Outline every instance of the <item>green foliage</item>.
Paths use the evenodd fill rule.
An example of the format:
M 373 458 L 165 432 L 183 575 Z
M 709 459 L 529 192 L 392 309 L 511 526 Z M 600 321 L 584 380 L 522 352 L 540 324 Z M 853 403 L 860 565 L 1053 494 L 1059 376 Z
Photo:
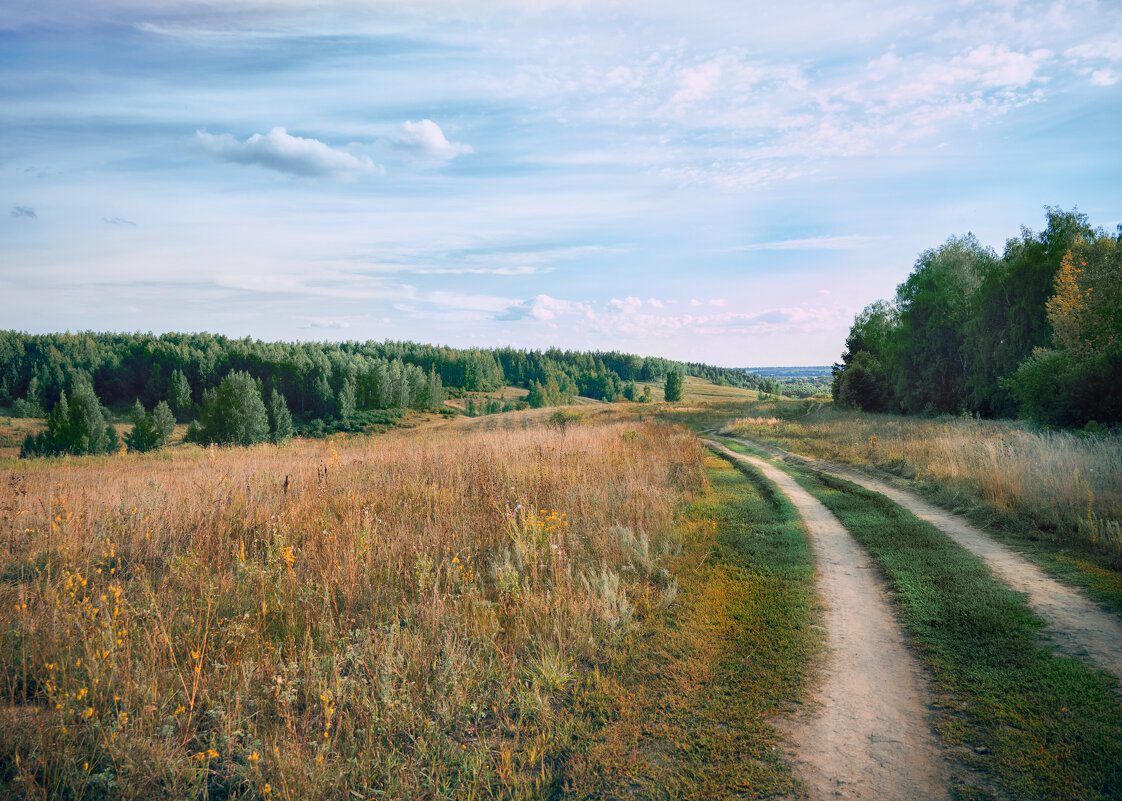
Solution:
M 396 408 L 441 410 L 447 387 L 462 393 L 492 393 L 507 384 L 530 389 L 529 405 L 548 406 L 569 404 L 578 396 L 611 401 L 638 394 L 637 382 L 662 382 L 671 370 L 730 386 L 757 389 L 761 378 L 744 370 L 607 351 L 585 352 L 560 350 L 458 349 L 407 342 L 284 343 L 230 338 L 208 334 L 127 334 L 93 333 L 34 335 L 0 330 L 0 399 L 22 397 L 49 409 L 65 388 L 80 380 L 91 383 L 105 402 L 115 407 L 140 399 L 146 409 L 165 399 L 181 423 L 203 413 L 203 400 L 231 370 L 249 373 L 264 390 L 281 393 L 297 427 L 309 431 L 313 420 L 349 429 L 363 412 Z M 202 419 L 190 430 L 195 438 L 208 426 Z
M 987 416 L 1013 416 L 1018 410 L 1012 387 L 1007 381 L 1034 349 L 1048 345 L 1050 334 L 1045 303 L 1054 290 L 1054 281 L 1064 255 L 1081 238 L 1095 235 L 1084 214 L 1047 208 L 1047 228 L 1038 233 L 1023 228 L 1020 237 L 1008 240 L 1003 258 L 986 275 L 971 299 L 971 316 L 966 327 L 965 357 L 970 368 L 967 384 L 967 408 Z
M 44 416 L 42 408 L 27 400 L 22 398 L 17 398 L 12 402 L 11 411 L 13 417 L 24 418 L 40 418 Z
M 887 380 L 883 366 L 876 357 L 868 351 L 858 351 L 850 360 L 845 370 L 837 372 L 832 390 L 834 401 L 843 406 L 871 411 L 884 411 L 886 407 Z
M 193 410 L 192 394 L 190 384 L 183 372 L 177 369 L 172 372 L 169 384 L 167 401 L 171 409 L 179 420 L 184 420 Z
M 292 416 L 283 395 L 273 389 L 270 394 L 267 410 L 268 429 L 270 441 L 278 444 L 289 441 L 294 434 L 294 429 Z
M 683 388 L 683 374 L 680 369 L 674 368 L 666 374 L 664 392 L 665 400 L 669 402 L 678 402 L 682 400 Z
M 972 235 L 950 239 L 944 245 L 921 254 L 910 277 L 898 287 L 894 301 L 871 304 L 854 320 L 840 364 L 836 366 L 832 390 L 837 402 L 870 411 L 902 411 L 906 413 L 977 413 L 983 415 L 1010 415 L 1018 411 L 1042 422 L 1081 426 L 1087 419 L 1118 420 L 1118 402 L 1110 387 L 1116 384 L 1118 355 L 1102 348 L 1076 355 L 1032 354 L 1047 343 L 1054 316 L 1047 311 L 1064 255 L 1093 233 L 1084 214 L 1048 208 L 1048 227 L 1038 234 L 1024 228 L 1019 238 L 1010 240 L 1001 259 L 980 245 Z M 1099 319 L 1097 331 L 1117 331 L 1120 322 L 1104 310 L 1119 308 L 1118 298 L 1107 289 L 1122 284 L 1117 275 L 1106 269 L 1096 281 L 1102 296 L 1112 298 L 1087 311 L 1086 319 Z M 1096 242 L 1112 242 L 1100 233 Z
M 21 447 L 20 456 L 24 458 L 40 456 L 115 453 L 119 446 L 116 430 L 107 423 L 99 401 L 91 385 L 80 381 L 74 386 L 70 400 L 63 391 L 47 419 L 47 430 L 37 435 L 28 435 Z
M 160 445 L 160 434 L 157 430 L 152 416 L 147 413 L 138 398 L 131 412 L 131 420 L 133 424 L 133 429 L 125 435 L 124 439 L 129 450 L 136 452 L 145 452 L 157 449 Z
M 266 441 L 270 434 L 269 418 L 257 384 L 247 372 L 231 370 L 215 390 L 206 390 L 198 426 L 189 430 L 192 440 L 202 443 L 213 443 L 247 445 Z
M 571 426 L 579 423 L 586 418 L 583 414 L 562 408 L 557 410 L 549 417 L 549 424 L 563 432 Z
M 353 378 L 349 378 L 344 381 L 338 397 L 339 417 L 343 422 L 348 422 L 355 412 L 356 407 L 355 388 L 355 382 Z
M 1048 320 L 1053 329 L 1052 349 L 1038 348 L 1021 366 L 1009 386 L 1024 415 L 1040 423 L 1083 428 L 1089 421 L 1112 424 L 1122 421 L 1122 304 L 1122 248 L 1113 237 L 1100 236 L 1093 240 L 1080 240 L 1065 256 L 1055 282 L 1056 290 L 1047 305 Z
M 124 438 L 129 451 L 142 452 L 155 450 L 166 445 L 174 431 L 175 419 L 168 404 L 164 401 L 159 402 L 151 413 L 146 412 L 138 398 L 131 412 L 132 430 Z

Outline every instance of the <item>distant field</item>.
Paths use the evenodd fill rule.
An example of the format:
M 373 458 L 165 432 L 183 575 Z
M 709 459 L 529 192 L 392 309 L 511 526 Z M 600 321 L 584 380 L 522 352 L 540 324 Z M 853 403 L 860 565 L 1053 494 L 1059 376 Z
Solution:
M 734 402 L 746 401 L 757 396 L 757 391 L 713 384 L 701 378 L 686 375 L 683 386 L 683 403 L 688 404 Z M 664 382 L 651 382 L 647 384 L 640 383 L 640 387 L 649 385 L 651 387 L 653 400 L 661 403 L 664 399 Z

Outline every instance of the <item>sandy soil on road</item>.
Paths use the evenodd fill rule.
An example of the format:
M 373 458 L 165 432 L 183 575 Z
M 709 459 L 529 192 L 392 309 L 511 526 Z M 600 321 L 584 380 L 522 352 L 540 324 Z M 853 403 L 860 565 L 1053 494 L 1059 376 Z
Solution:
M 764 460 L 737 454 L 713 442 L 713 447 L 758 469 L 786 495 L 799 512 L 809 532 L 817 558 L 820 591 L 826 603 L 825 625 L 831 652 L 825 671 L 825 678 L 808 718 L 793 721 L 789 732 L 796 747 L 795 775 L 805 783 L 812 799 L 947 799 L 951 773 L 931 726 L 930 695 L 922 669 L 906 647 L 903 632 L 870 559 L 832 514 L 789 476 Z
M 775 446 L 746 439 L 738 439 L 744 443 L 786 459 L 800 462 L 816 470 L 844 479 L 874 492 L 881 493 L 916 516 L 930 523 L 986 562 L 992 571 L 1011 588 L 1027 594 L 1029 606 L 1048 623 L 1044 632 L 1059 652 L 1090 662 L 1122 679 L 1122 622 L 1117 615 L 1100 607 L 1077 590 L 1050 577 L 1041 569 L 1009 548 L 997 542 L 959 516 L 929 504 L 916 495 L 849 467 L 791 453 Z

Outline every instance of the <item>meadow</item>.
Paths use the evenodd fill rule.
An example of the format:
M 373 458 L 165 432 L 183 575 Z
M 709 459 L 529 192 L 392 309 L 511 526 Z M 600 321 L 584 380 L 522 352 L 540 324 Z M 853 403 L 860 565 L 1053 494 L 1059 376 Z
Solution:
M 674 509 L 704 486 L 701 449 L 683 428 L 655 422 L 588 422 L 563 428 L 529 425 L 498 431 L 466 427 L 237 449 L 181 447 L 152 454 L 34 461 L 0 475 L 7 524 L 0 556 L 0 699 L 0 798 L 166 798 L 524 797 L 542 794 L 557 778 L 555 767 L 587 720 L 579 699 L 595 698 L 605 657 L 643 619 L 667 607 L 676 596 Z
M 722 427 L 723 432 L 771 442 L 807 456 L 866 466 L 935 488 L 942 506 L 982 508 L 1023 521 L 1020 528 L 1069 548 L 1094 552 L 1109 558 L 1119 570 L 1122 564 L 1122 435 L 1036 429 L 1022 422 L 961 417 L 920 418 L 858 412 L 810 402 L 769 401 L 738 409 L 740 415 Z

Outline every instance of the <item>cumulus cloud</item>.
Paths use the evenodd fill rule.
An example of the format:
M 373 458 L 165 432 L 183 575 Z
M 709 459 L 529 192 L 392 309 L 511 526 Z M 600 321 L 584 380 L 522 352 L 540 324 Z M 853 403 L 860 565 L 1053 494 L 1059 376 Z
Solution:
M 473 153 L 473 148 L 469 145 L 449 141 L 445 136 L 440 126 L 428 118 L 418 122 L 406 121 L 402 126 L 401 132 L 394 142 L 395 147 L 421 157 L 441 161 L 450 161 L 458 156 Z
M 1038 49 L 1028 53 L 1013 51 L 1002 45 L 985 44 L 975 48 L 966 55 L 953 60 L 950 75 L 974 80 L 987 87 L 1022 87 L 1033 81 L 1040 66 L 1052 56 L 1050 50 Z M 963 70 L 961 75 L 955 74 L 959 70 Z
M 1118 80 L 1118 75 L 1109 69 L 1092 71 L 1091 78 L 1092 83 L 1099 86 L 1113 86 Z
M 593 316 L 592 308 L 587 304 L 560 299 L 543 294 L 539 294 L 535 298 L 512 305 L 495 317 L 496 320 L 507 321 L 526 319 L 532 319 L 545 322 L 552 322 L 560 317 L 578 314 L 589 318 Z
M 22 205 L 14 205 L 11 211 L 11 217 L 37 218 L 37 214 L 34 208 Z
M 383 174 L 383 169 L 366 156 L 357 157 L 349 153 L 332 148 L 320 141 L 291 135 L 283 127 L 275 127 L 266 134 L 255 134 L 242 143 L 229 134 L 215 135 L 202 131 L 195 132 L 195 142 L 203 151 L 220 160 L 240 164 L 255 165 L 293 175 L 311 178 L 334 177 L 350 177 L 366 174 Z
M 629 295 L 626 299 L 622 300 L 613 297 L 609 302 L 609 306 L 620 311 L 629 312 L 637 311 L 642 305 L 641 299 Z
M 721 64 L 716 60 L 712 60 L 697 66 L 684 69 L 679 75 L 679 88 L 671 99 L 671 103 L 678 104 L 692 103 L 707 98 L 715 89 L 721 77 Z
M 315 318 L 310 320 L 307 327 L 315 329 L 335 329 L 340 330 L 350 328 L 350 323 L 344 320 L 333 319 Z
M 133 221 L 120 217 L 115 217 L 109 218 L 103 217 L 102 221 L 107 224 L 116 226 L 137 227 L 137 224 Z

